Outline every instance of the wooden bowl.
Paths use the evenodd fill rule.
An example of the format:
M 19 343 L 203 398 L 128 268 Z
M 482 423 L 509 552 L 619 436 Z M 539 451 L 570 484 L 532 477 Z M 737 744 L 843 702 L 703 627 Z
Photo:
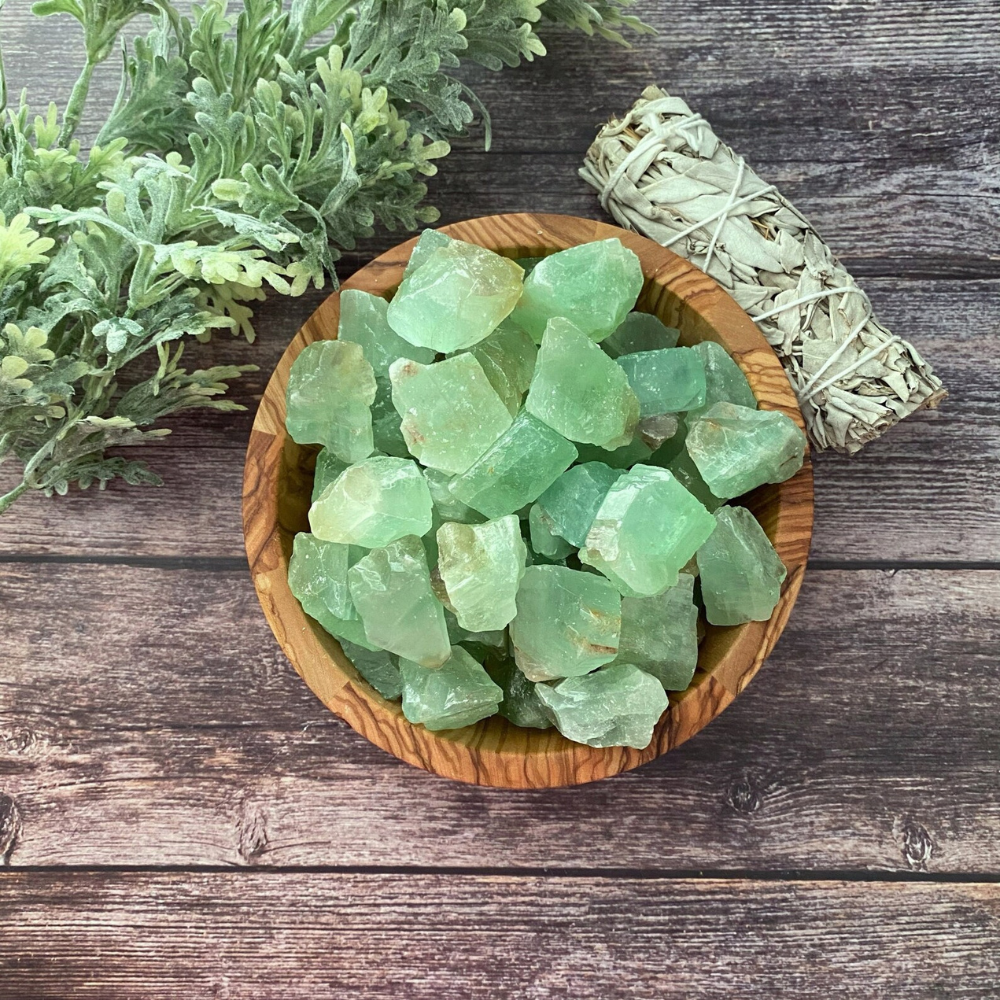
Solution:
M 337 337 L 340 293 L 334 293 L 321 305 L 289 345 L 268 384 L 253 425 L 245 467 L 243 505 L 245 540 L 253 580 L 270 626 L 293 666 L 323 703 L 369 740 L 405 761 L 449 778 L 490 786 L 513 788 L 555 787 L 589 782 L 633 768 L 686 741 L 728 706 L 754 676 L 779 637 L 799 591 L 807 560 L 813 517 L 812 475 L 809 460 L 790 482 L 760 488 L 741 500 L 757 516 L 789 572 L 771 620 L 724 628 L 709 625 L 692 683 L 684 692 L 674 693 L 647 749 L 592 748 L 569 741 L 556 732 L 515 728 L 499 715 L 458 731 L 432 732 L 406 721 L 398 704 L 385 700 L 359 676 L 335 639 L 304 613 L 288 588 L 287 571 L 294 533 L 309 529 L 307 520 L 316 448 L 296 445 L 285 432 L 285 392 L 290 365 L 301 350 L 314 340 Z M 598 222 L 566 216 L 515 214 L 481 218 L 445 227 L 445 233 L 513 257 L 540 256 L 581 243 L 616 237 L 639 256 L 646 280 L 637 307 L 680 329 L 683 345 L 709 339 L 720 342 L 741 365 L 763 409 L 781 409 L 802 425 L 801 413 L 781 364 L 751 320 L 715 281 L 670 251 L 638 235 Z M 372 261 L 342 285 L 386 296 L 397 287 L 415 242 L 413 238 Z

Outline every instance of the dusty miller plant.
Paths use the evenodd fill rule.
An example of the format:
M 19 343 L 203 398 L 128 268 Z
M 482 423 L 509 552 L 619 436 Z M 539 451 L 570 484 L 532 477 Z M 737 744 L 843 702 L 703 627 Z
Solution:
M 33 116 L 23 95 L 17 108 L 7 109 L 5 82 L 0 140 L 0 463 L 15 463 L 22 477 L 0 500 L 0 513 L 29 489 L 57 494 L 120 477 L 133 484 L 160 482 L 143 463 L 111 452 L 166 434 L 160 418 L 190 408 L 238 409 L 223 393 L 245 368 L 227 365 L 189 372 L 181 364 L 184 340 L 224 328 L 253 338 L 251 303 L 268 290 L 293 296 L 328 280 L 340 250 L 380 227 L 406 230 L 436 219 L 422 180 L 478 115 L 489 127 L 485 109 L 454 72 L 466 60 L 496 71 L 546 53 L 536 28 L 550 21 L 621 42 L 620 27 L 644 30 L 624 9 L 631 0 L 293 0 L 287 11 L 279 0 L 248 0 L 232 15 L 223 0 L 207 0 L 185 17 L 166 0 L 43 0 L 33 8 L 37 15 L 69 14 L 82 24 L 86 62 L 65 108 Z M 151 22 L 148 33 L 122 49 L 123 73 L 117 100 L 88 152 L 75 137 L 94 68 L 114 52 L 126 27 L 141 14 Z M 155 351 L 153 374 L 134 364 Z

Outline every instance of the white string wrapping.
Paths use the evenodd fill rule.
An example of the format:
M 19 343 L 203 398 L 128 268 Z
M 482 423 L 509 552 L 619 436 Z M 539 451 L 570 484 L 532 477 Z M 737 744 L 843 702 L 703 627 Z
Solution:
M 744 161 L 716 137 L 709 123 L 682 100 L 650 86 L 627 114 L 604 125 L 588 152 L 580 175 L 597 190 L 602 205 L 620 224 L 675 250 L 718 280 L 755 320 L 783 363 L 798 397 L 813 445 L 853 453 L 915 410 L 936 405 L 946 394 L 938 378 L 912 345 L 885 329 L 875 318 L 870 300 L 807 221 L 773 185 L 765 184 Z

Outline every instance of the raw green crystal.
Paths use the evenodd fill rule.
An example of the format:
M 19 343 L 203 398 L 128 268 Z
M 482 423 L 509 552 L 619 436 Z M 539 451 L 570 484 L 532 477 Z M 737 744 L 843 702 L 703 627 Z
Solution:
M 407 535 L 423 535 L 432 528 L 432 500 L 428 486 L 420 470 L 412 460 L 384 456 L 367 459 L 350 467 L 329 486 L 312 506 L 309 513 L 310 525 L 315 535 L 323 540 L 372 548 L 379 548 Z
M 434 506 L 434 517 L 437 522 L 434 526 L 434 532 L 446 521 L 451 521 L 466 524 L 481 524 L 486 518 L 477 511 L 465 504 L 452 493 L 449 486 L 456 477 L 429 467 L 424 470 L 424 476 L 429 488 Z
M 726 501 L 715 496 L 705 482 L 694 462 L 686 450 L 682 450 L 665 466 L 688 491 L 712 513 Z
M 783 482 L 795 474 L 802 465 L 806 444 L 805 436 L 791 418 L 778 411 L 760 411 L 726 402 L 719 402 L 688 420 L 686 448 L 706 483 L 715 495 L 726 499 L 739 496 L 763 484 Z
M 622 601 L 622 622 L 618 656 L 615 662 L 631 663 L 657 678 L 665 689 L 678 691 L 686 689 L 692 679 L 698 660 L 698 609 L 693 600 L 694 576 L 681 572 L 677 585 L 657 596 L 646 598 L 625 597 Z
M 502 630 L 516 614 L 515 598 L 520 580 L 525 571 L 526 547 L 522 538 L 518 518 L 514 514 L 475 525 L 447 522 L 437 532 L 439 555 L 438 568 L 459 624 L 464 628 L 473 631 Z
M 530 509 L 528 518 L 530 538 L 532 550 L 538 555 L 549 561 L 556 562 L 564 559 L 574 551 L 574 546 L 556 533 L 555 526 L 551 518 L 539 504 L 535 502 Z
M 319 444 L 329 449 L 335 456 L 348 463 L 361 460 L 370 454 L 374 447 L 370 406 L 374 400 L 376 388 L 373 370 L 358 344 L 330 340 L 315 342 L 306 346 L 292 364 L 286 394 L 286 427 L 293 440 L 300 444 Z
M 403 658 L 400 664 L 402 683 L 402 707 L 404 715 L 409 722 L 423 725 L 431 731 L 462 728 L 495 714 L 503 696 L 501 688 L 492 681 L 481 664 L 475 661 L 470 654 L 459 646 L 453 646 L 448 661 L 435 670 Z
M 657 350 L 676 347 L 679 337 L 679 330 L 665 326 L 656 316 L 641 312 L 631 312 L 619 326 L 603 343 L 604 350 L 613 358 L 637 352 Z
M 750 620 L 763 621 L 769 619 L 780 597 L 781 585 L 786 576 L 786 569 L 761 526 L 747 508 L 726 506 L 716 512 L 717 527 L 708 540 L 698 551 L 697 558 L 702 596 L 708 622 L 717 625 L 738 625 Z
M 627 469 L 638 462 L 644 462 L 651 457 L 652 451 L 637 434 L 629 443 L 610 451 L 595 445 L 581 443 L 577 445 L 580 462 L 599 461 L 617 469 Z
M 538 499 L 538 503 L 550 517 L 555 527 L 555 533 L 577 547 L 582 546 L 599 508 L 612 485 L 624 473 L 601 462 L 587 462 L 570 468 L 557 479 Z
M 704 341 L 694 345 L 692 349 L 699 355 L 703 363 L 706 377 L 706 408 L 717 402 L 728 402 L 756 410 L 757 402 L 749 383 L 740 367 L 720 344 L 712 341 Z
M 659 414 L 640 419 L 637 429 L 638 436 L 646 446 L 655 452 L 668 440 L 674 437 L 680 429 L 680 421 L 676 414 Z
M 537 357 L 535 369 L 525 403 L 525 409 L 570 440 L 594 444 L 612 450 L 631 443 L 639 414 L 639 403 L 622 369 L 579 329 L 567 320 L 557 317 L 548 323 Z
M 452 238 L 437 230 L 431 229 L 425 229 L 421 233 L 414 247 L 404 272 L 404 278 L 419 268 L 428 259 L 432 252 L 453 242 Z
M 330 614 L 341 619 L 357 619 L 357 614 L 350 596 L 347 583 L 349 563 L 347 545 L 323 540 L 312 534 L 300 532 L 293 538 L 293 550 L 289 560 L 288 573 L 289 586 L 294 596 L 303 603 L 307 600 L 321 602 Z
M 393 404 L 400 416 L 402 434 L 411 453 L 423 464 L 453 474 L 464 473 L 512 424 L 511 414 L 486 377 L 480 364 L 472 354 L 464 353 L 427 366 L 408 360 L 399 360 L 390 367 Z
M 514 262 L 482 247 L 453 239 L 446 245 L 433 250 L 417 266 L 406 274 L 387 310 L 388 321 L 393 330 L 412 344 L 447 353 L 470 347 L 487 337 L 512 310 L 520 297 L 522 286 L 522 269 Z
M 682 347 L 628 354 L 617 359 L 639 400 L 641 418 L 667 413 L 676 413 L 704 406 L 706 390 L 706 379 L 701 357 L 691 348 Z
M 401 357 L 407 358 L 423 363 L 430 363 L 434 360 L 435 352 L 426 348 L 417 347 L 399 337 L 390 327 L 386 318 L 388 302 L 379 296 L 357 289 L 345 289 L 340 292 L 340 314 L 338 336 L 339 341 L 356 343 L 360 345 L 377 378 L 386 376 L 391 363 Z
M 344 652 L 364 679 L 384 697 L 390 700 L 397 700 L 402 695 L 402 683 L 397 656 L 384 650 L 370 650 L 342 639 L 341 644 Z
M 419 538 L 411 535 L 393 542 L 384 548 L 374 549 L 348 570 L 348 581 L 352 600 L 363 623 L 368 642 L 428 667 L 435 667 L 445 662 L 451 650 L 442 606 L 433 593 L 425 552 Z
M 410 453 L 402 434 L 400 416 L 393 405 L 391 384 L 388 377 L 380 377 L 376 379 L 377 387 L 376 396 L 371 408 L 374 446 L 379 451 L 392 456 L 402 458 L 410 458 Z
M 573 247 L 546 257 L 535 266 L 524 281 L 524 290 L 513 316 L 514 320 L 531 335 L 536 342 L 541 342 L 548 321 L 554 317 L 562 317 L 572 322 L 592 341 L 601 341 L 619 326 L 635 303 L 644 282 L 639 258 L 614 238 Z
M 509 628 L 517 665 L 529 680 L 539 681 L 585 674 L 614 659 L 617 654 L 621 619 L 621 597 L 612 585 L 598 575 L 553 565 L 527 567 L 517 595 L 517 614 Z
M 515 725 L 524 728 L 548 729 L 552 727 L 552 722 L 535 689 L 535 684 L 528 680 L 511 658 L 505 658 L 498 662 L 491 660 L 487 662 L 486 668 L 490 676 L 503 692 L 503 700 L 499 707 L 499 714 Z
M 678 573 L 715 528 L 715 519 L 667 470 L 638 464 L 612 485 L 598 512 L 579 555 L 581 561 L 600 570 L 628 596 L 655 596 L 678 582 Z
M 453 480 L 449 487 L 455 497 L 489 517 L 496 518 L 519 511 L 532 502 L 573 462 L 577 455 L 575 447 L 558 433 L 523 410 L 499 439 L 474 462 L 464 473 Z
M 341 473 L 348 467 L 348 463 L 344 463 L 325 447 L 318 453 L 315 466 L 313 487 L 311 495 L 311 502 L 315 502 L 327 486 L 338 478 Z
M 512 416 L 516 416 L 531 380 L 537 353 L 537 348 L 529 335 L 507 319 L 489 337 L 474 347 L 471 352 L 479 361 L 490 383 L 504 402 Z
M 508 642 L 507 632 L 506 628 L 498 630 L 482 631 L 472 631 L 462 628 L 459 624 L 454 614 L 446 608 L 445 617 L 449 638 L 452 645 L 459 645 L 471 652 L 474 658 L 481 659 L 488 655 L 495 656 L 506 653 Z
M 359 619 L 341 619 L 331 614 L 322 602 L 314 598 L 300 599 L 303 610 L 320 624 L 324 630 L 342 642 L 348 641 L 373 651 L 379 648 L 376 644 L 369 642 L 363 624 Z
M 560 732 L 569 739 L 595 747 L 626 746 L 642 749 L 649 745 L 656 724 L 668 705 L 668 698 L 658 680 L 634 665 L 621 663 L 612 665 L 585 676 L 573 677 L 553 685 L 538 685 L 536 690 L 540 699 L 552 715 Z

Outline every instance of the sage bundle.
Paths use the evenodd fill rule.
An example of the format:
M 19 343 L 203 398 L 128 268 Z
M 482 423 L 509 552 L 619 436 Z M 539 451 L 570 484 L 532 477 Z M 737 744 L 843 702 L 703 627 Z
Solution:
M 937 405 L 946 394 L 939 379 L 913 346 L 877 322 L 869 299 L 806 218 L 772 185 L 764 183 L 739 155 L 718 139 L 708 122 L 681 99 L 650 86 L 625 116 L 604 125 L 587 153 L 580 175 L 597 190 L 602 204 L 618 223 L 674 250 L 718 281 L 752 317 L 783 363 L 799 401 L 811 440 L 818 450 L 832 448 L 852 455 L 906 416 L 924 407 Z

